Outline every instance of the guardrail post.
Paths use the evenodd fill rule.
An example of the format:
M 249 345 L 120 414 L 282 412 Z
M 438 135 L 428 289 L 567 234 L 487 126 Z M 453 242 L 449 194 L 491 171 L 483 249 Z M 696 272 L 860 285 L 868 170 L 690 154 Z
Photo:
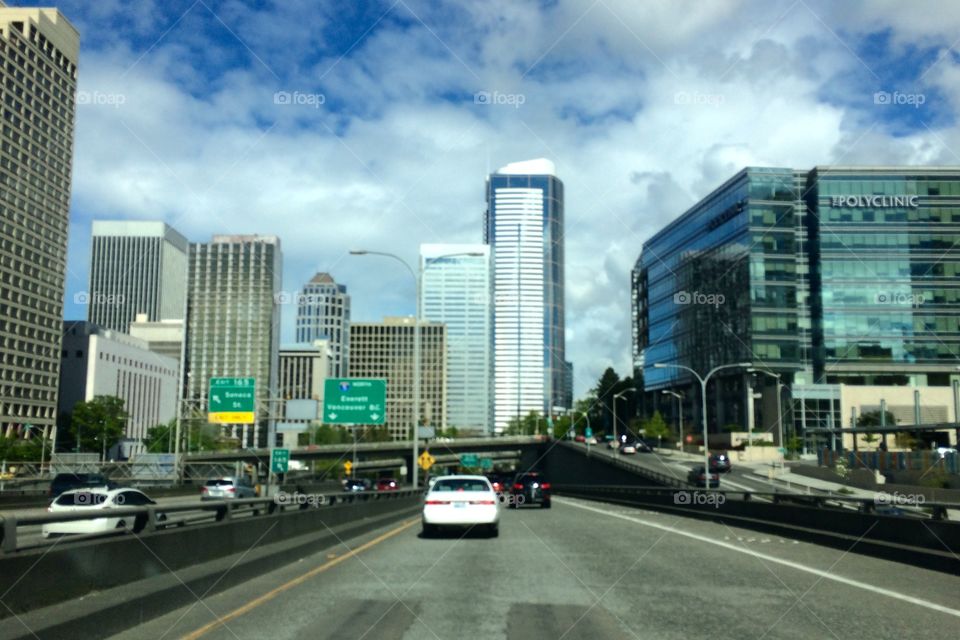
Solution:
M 6 517 L 2 518 L 2 528 L 0 528 L 0 535 L 2 535 L 2 546 L 0 546 L 4 553 L 9 553 L 16 552 L 17 548 L 17 520 L 15 516 L 13 517 Z
M 145 532 L 153 532 L 157 530 L 156 523 L 156 518 L 159 517 L 155 507 L 151 506 L 146 506 L 147 518 L 146 523 L 142 531 Z

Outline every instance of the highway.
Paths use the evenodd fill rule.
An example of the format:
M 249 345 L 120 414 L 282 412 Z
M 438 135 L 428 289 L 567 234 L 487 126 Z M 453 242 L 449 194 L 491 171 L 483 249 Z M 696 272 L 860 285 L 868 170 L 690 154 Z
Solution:
M 418 517 L 353 539 L 214 596 L 197 595 L 197 603 L 144 623 L 114 638 L 316 639 L 589 639 L 661 638 L 665 639 L 830 638 L 882 640 L 909 637 L 955 637 L 960 619 L 960 577 L 939 573 L 707 521 L 555 496 L 553 509 L 503 510 L 500 538 L 453 534 L 437 539 L 421 539 Z

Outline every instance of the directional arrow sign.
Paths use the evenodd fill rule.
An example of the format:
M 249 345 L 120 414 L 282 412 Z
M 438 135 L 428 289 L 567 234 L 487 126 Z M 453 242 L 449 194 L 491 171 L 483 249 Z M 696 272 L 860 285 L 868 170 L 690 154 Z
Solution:
M 278 474 L 287 472 L 289 467 L 290 452 L 289 449 L 278 449 L 280 448 L 271 450 L 271 468 L 272 472 Z
M 329 424 L 383 425 L 386 406 L 386 381 L 381 379 L 332 378 L 325 380 L 324 393 L 324 416 Z
M 462 466 L 469 467 L 477 467 L 479 464 L 479 460 L 477 454 L 462 454 L 460 457 L 460 462 Z
M 208 421 L 217 424 L 255 424 L 255 378 L 211 378 L 209 382 L 208 411 Z

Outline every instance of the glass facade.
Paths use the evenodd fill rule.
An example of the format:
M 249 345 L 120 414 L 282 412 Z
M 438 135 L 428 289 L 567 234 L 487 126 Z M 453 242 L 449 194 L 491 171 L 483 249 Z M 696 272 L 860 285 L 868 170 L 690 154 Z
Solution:
M 523 167 L 553 167 L 546 160 L 518 164 L 515 171 L 512 164 L 489 176 L 487 183 L 487 210 L 485 215 L 484 242 L 493 248 L 494 326 L 494 421 L 496 431 L 502 431 L 511 419 L 534 411 L 547 416 L 556 408 L 568 406 L 569 372 L 565 359 L 564 250 L 563 235 L 563 183 L 553 174 L 523 173 Z
M 635 362 L 640 362 L 647 392 L 688 387 L 694 378 L 676 368 L 654 368 L 655 363 L 686 365 L 702 374 L 719 365 L 747 362 L 781 375 L 784 384 L 949 385 L 960 355 L 960 250 L 960 170 L 943 168 L 818 167 L 810 171 L 775 168 L 745 168 L 645 243 L 632 275 L 632 292 Z M 719 383 L 710 391 L 717 410 L 709 409 L 711 425 L 752 422 L 752 381 L 740 369 L 721 371 Z M 758 387 L 776 387 L 765 377 Z M 687 393 L 699 398 L 699 389 L 690 388 Z
M 492 432 L 492 377 L 493 355 L 491 347 L 492 335 L 490 246 L 485 245 L 426 244 L 421 246 L 422 283 L 421 288 L 421 313 L 425 320 L 447 325 L 447 372 L 446 393 L 447 421 L 449 426 L 487 436 Z
M 336 283 L 329 273 L 316 273 L 297 296 L 296 339 L 298 343 L 310 344 L 317 340 L 328 340 L 331 354 L 330 377 L 345 377 L 349 367 L 349 356 L 350 298 L 345 285 Z

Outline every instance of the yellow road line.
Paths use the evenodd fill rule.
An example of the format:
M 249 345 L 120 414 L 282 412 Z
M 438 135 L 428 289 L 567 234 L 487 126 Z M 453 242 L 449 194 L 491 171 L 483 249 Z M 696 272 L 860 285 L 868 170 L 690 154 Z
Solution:
M 183 637 L 182 640 L 194 640 L 201 637 L 211 631 L 269 601 L 284 592 L 362 552 L 404 531 L 420 520 L 415 519 L 407 522 L 350 551 L 344 555 L 329 561 L 279 586 L 212 622 Z

